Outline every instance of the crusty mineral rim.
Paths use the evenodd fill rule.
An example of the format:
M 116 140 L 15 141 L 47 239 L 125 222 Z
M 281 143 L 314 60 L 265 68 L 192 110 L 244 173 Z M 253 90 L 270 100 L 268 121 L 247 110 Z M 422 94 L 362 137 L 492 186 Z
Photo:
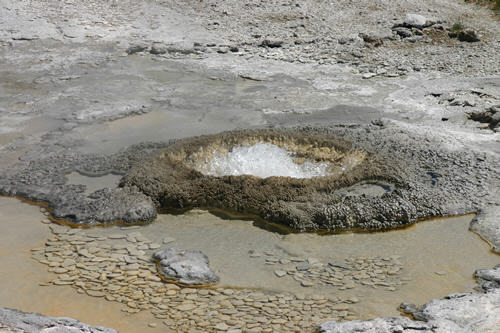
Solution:
M 368 156 L 367 152 L 355 147 L 352 143 L 334 137 L 303 133 L 289 130 L 248 130 L 242 131 L 227 132 L 215 135 L 203 136 L 180 141 L 167 148 L 162 155 L 171 167 L 181 166 L 199 171 L 199 166 L 209 163 L 217 155 L 223 155 L 229 153 L 234 146 L 254 145 L 258 143 L 267 143 L 275 145 L 294 154 L 294 163 L 301 164 L 306 161 L 329 162 L 331 165 L 328 171 L 329 176 L 339 175 L 350 170 L 365 161 Z

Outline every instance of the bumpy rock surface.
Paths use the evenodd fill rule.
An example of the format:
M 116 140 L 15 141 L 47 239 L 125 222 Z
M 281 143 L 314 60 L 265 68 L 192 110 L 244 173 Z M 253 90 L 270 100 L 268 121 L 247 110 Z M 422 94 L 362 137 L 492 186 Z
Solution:
M 185 285 L 204 285 L 216 283 L 220 280 L 210 268 L 208 257 L 200 251 L 184 250 L 180 249 L 168 248 L 155 252 L 153 256 L 158 261 L 158 268 L 161 275 L 168 280 L 174 280 L 179 283 Z
M 383 230 L 411 224 L 420 219 L 435 216 L 450 215 L 476 211 L 478 202 L 470 194 L 488 185 L 479 180 L 471 181 L 469 172 L 457 172 L 456 165 L 469 165 L 487 172 L 492 171 L 482 158 L 437 148 L 425 143 L 426 139 L 389 128 L 371 125 L 366 127 L 299 128 L 292 130 L 263 130 L 230 132 L 179 141 L 164 150 L 152 154 L 150 158 L 132 168 L 122 180 L 121 186 L 136 186 L 162 208 L 188 209 L 194 207 L 218 208 L 243 213 L 256 214 L 265 220 L 282 224 L 294 230 Z M 272 177 L 264 179 L 246 175 L 217 177 L 205 175 L 189 166 L 194 157 L 200 150 L 216 148 L 222 143 L 232 146 L 249 140 L 278 141 L 285 145 L 301 145 L 315 147 L 335 147 L 336 151 L 327 154 L 363 154 L 362 162 L 337 175 L 307 179 L 294 179 L 283 177 Z M 357 195 L 345 190 L 364 184 L 376 184 L 388 182 L 394 189 L 380 195 Z M 482 177 L 481 173 L 475 173 L 477 177 Z
M 500 265 L 498 265 L 492 269 L 480 269 L 475 271 L 474 275 L 477 280 L 479 284 L 479 290 L 487 291 L 491 289 L 500 288 Z
M 114 329 L 88 325 L 71 318 L 59 318 L 46 316 L 36 313 L 30 313 L 12 309 L 0 307 L 0 332 L 15 332 L 38 333 L 47 333 L 51 332 L 64 333 L 97 333 L 101 332 L 108 333 L 117 333 Z
M 133 163 L 152 150 L 165 146 L 167 144 L 142 144 L 110 156 L 104 156 L 85 154 L 50 154 L 42 159 L 31 160 L 29 156 L 15 168 L 9 170 L 0 175 L 0 194 L 21 197 L 28 200 L 46 203 L 53 218 L 73 224 L 83 224 L 87 225 L 118 222 L 129 223 L 149 222 L 156 217 L 156 209 L 151 199 L 133 187 L 123 188 L 104 188 L 87 195 L 84 186 L 68 184 L 66 175 L 74 171 L 89 176 L 100 176 L 108 174 L 124 174 Z

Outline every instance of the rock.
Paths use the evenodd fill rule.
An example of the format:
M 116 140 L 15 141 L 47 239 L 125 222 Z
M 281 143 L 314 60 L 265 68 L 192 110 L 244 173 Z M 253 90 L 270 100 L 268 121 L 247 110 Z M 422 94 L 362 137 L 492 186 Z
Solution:
M 222 46 L 217 49 L 217 53 L 225 54 L 229 52 L 230 48 L 229 50 L 229 47 L 225 46 Z
M 123 239 L 127 237 L 125 234 L 112 234 L 107 237 L 110 239 Z
M 204 284 L 211 284 L 216 283 L 220 280 L 209 267 L 209 261 L 206 255 L 200 251 L 184 250 L 171 248 L 167 248 L 158 251 L 154 253 L 153 258 L 159 261 L 159 273 L 165 278 L 171 280 L 175 280 L 180 283 L 189 285 Z
M 287 273 L 285 271 L 279 270 L 275 270 L 274 273 L 276 276 L 281 278 L 282 277 L 286 275 Z
M 469 29 L 467 30 L 466 30 L 458 32 L 457 37 L 459 41 L 468 42 L 478 42 L 481 40 L 480 39 L 476 31 Z
M 194 309 L 195 307 L 196 309 L 196 305 L 192 303 L 187 303 L 179 305 L 176 309 L 180 311 L 189 311 Z
M 179 43 L 175 43 L 167 45 L 167 52 L 172 53 L 173 53 L 186 54 L 184 55 L 195 53 L 196 51 L 193 46 L 192 44 L 185 42 L 177 42 Z
M 89 296 L 96 297 L 101 297 L 105 296 L 105 293 L 100 291 L 94 290 L 87 290 L 86 292 Z
M 313 283 L 309 281 L 301 281 L 301 286 L 304 287 L 310 287 L 314 286 L 314 283 Z
M 17 310 L 0 307 L 0 332 L 6 327 L 13 330 L 12 332 L 42 332 L 46 333 L 53 332 L 75 332 L 98 333 L 118 333 L 113 329 L 88 325 L 71 318 L 61 318 L 46 316 L 41 314 L 24 312 Z M 11 332 L 9 329 L 5 332 Z
M 383 45 L 383 43 L 382 39 L 374 35 L 370 35 L 365 33 L 361 33 L 360 32 L 359 37 L 362 38 L 365 43 L 371 45 L 369 46 L 377 47 Z
M 141 52 L 147 49 L 148 47 L 148 46 L 141 44 L 137 44 L 139 45 L 133 45 L 128 48 L 127 47 L 126 53 L 130 55 Z
M 311 267 L 311 265 L 307 263 L 301 263 L 297 265 L 296 266 L 297 271 L 306 271 L 310 269 Z
M 342 37 L 338 39 L 338 43 L 342 45 L 344 45 L 350 43 L 354 41 L 354 39 L 349 37 Z
M 176 239 L 171 237 L 167 237 L 163 239 L 163 244 L 167 244 L 175 241 Z
M 407 38 L 413 36 L 412 30 L 408 28 L 404 27 L 396 27 L 392 29 L 395 33 L 403 38 Z
M 335 267 L 340 268 L 346 270 L 350 270 L 351 268 L 351 267 L 345 264 L 334 262 L 329 262 L 328 265 L 332 267 Z
M 150 53 L 155 55 L 159 55 L 167 53 L 168 49 L 166 45 L 163 43 L 153 43 L 152 47 L 151 48 Z
M 474 277 L 477 279 L 480 286 L 483 290 L 487 290 L 495 288 L 500 288 L 500 265 L 496 265 L 494 269 L 479 269 L 474 272 Z
M 415 14 L 406 14 L 406 15 L 403 22 L 404 26 L 409 27 L 421 28 L 425 27 L 427 22 L 427 18 L 421 15 Z
M 280 39 L 276 39 L 272 38 L 274 39 L 267 39 L 263 40 L 260 46 L 272 48 L 276 48 L 281 47 L 284 43 L 284 41 Z
M 227 331 L 229 328 L 229 326 L 224 323 L 220 323 L 214 326 L 214 328 L 215 330 L 220 331 Z

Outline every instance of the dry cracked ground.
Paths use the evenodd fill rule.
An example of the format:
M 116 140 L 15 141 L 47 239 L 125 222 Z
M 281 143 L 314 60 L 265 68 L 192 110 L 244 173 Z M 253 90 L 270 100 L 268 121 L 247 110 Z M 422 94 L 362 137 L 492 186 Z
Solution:
M 0 0 L 0 186 L 2 193 L 32 199 L 51 197 L 70 202 L 70 192 L 88 195 L 102 187 L 116 187 L 121 176 L 148 153 L 168 145 L 170 140 L 237 129 L 304 126 L 337 126 L 396 135 L 453 154 L 465 154 L 488 168 L 475 171 L 469 160 L 455 163 L 486 190 L 473 192 L 476 214 L 471 226 L 498 254 L 500 246 L 500 20 L 493 2 L 446 0 L 414 1 L 369 0 L 365 1 L 239 1 L 203 0 L 197 1 L 107 0 L 69 1 Z M 396 253 L 344 255 L 323 260 L 255 246 L 243 257 L 270 274 L 276 290 L 272 292 L 247 280 L 245 289 L 234 285 L 234 277 L 222 275 L 225 285 L 209 289 L 187 288 L 160 280 L 151 252 L 176 241 L 173 237 L 153 239 L 159 233 L 117 227 L 83 230 L 59 225 L 40 215 L 49 213 L 12 198 L 1 198 L 0 220 L 5 238 L 0 248 L 2 289 L 0 305 L 0 331 L 51 332 L 54 328 L 82 332 L 114 331 L 63 317 L 73 317 L 91 324 L 109 326 L 122 332 L 181 331 L 284 332 L 288 331 L 363 332 L 488 332 L 500 330 L 499 258 L 493 256 L 487 267 L 475 267 L 478 286 L 441 299 L 425 299 L 418 306 L 403 303 L 400 310 L 412 318 L 393 316 L 396 308 L 371 316 L 355 308 L 364 301 L 346 292 L 363 286 L 397 293 L 406 283 L 407 262 Z M 193 250 L 208 240 L 185 237 Z M 198 217 L 231 228 L 202 211 Z M 214 265 L 223 265 L 225 260 L 207 253 Z M 322 288 L 333 287 L 336 294 L 325 296 Z M 225 258 L 237 262 L 238 249 Z M 118 153 L 133 145 L 134 155 Z

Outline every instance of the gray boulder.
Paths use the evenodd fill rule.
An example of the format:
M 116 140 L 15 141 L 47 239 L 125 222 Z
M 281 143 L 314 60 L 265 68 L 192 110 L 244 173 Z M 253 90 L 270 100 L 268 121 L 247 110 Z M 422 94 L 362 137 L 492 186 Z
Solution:
M 165 279 L 170 280 L 186 285 L 204 285 L 217 283 L 219 281 L 219 277 L 210 269 L 208 257 L 200 251 L 176 249 L 172 248 L 165 248 L 154 253 L 153 258 L 159 261 L 159 272 Z
M 88 325 L 71 318 L 61 318 L 45 316 L 41 314 L 23 312 L 18 310 L 0 307 L 0 332 L 15 332 L 38 333 L 44 332 L 71 333 L 118 333 L 113 329 Z

